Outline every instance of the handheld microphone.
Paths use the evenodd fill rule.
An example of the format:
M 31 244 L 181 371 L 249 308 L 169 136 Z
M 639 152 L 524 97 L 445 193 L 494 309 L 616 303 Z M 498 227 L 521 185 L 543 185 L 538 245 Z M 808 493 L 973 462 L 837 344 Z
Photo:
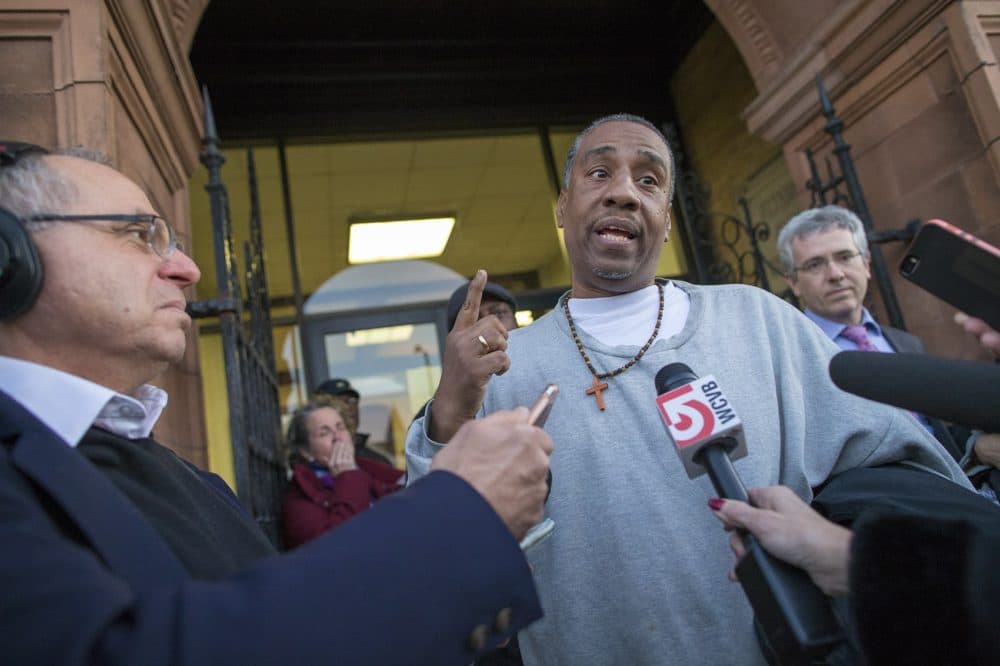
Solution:
M 748 494 L 729 456 L 739 458 L 748 455 L 742 423 L 713 376 L 698 377 L 685 363 L 674 363 L 663 367 L 655 377 L 658 410 L 685 469 L 692 479 L 707 473 L 720 497 L 749 502 Z M 824 656 L 843 642 L 844 634 L 830 607 L 829 600 L 804 571 L 771 556 L 751 533 L 739 532 L 747 553 L 736 566 L 736 574 L 753 609 L 756 619 L 779 663 L 784 664 L 808 663 Z
M 869 352 L 843 351 L 832 357 L 829 367 L 830 377 L 839 388 L 862 397 L 989 432 L 1000 432 L 1000 365 L 979 361 L 945 359 L 923 354 L 906 353 L 874 354 Z
M 721 497 L 748 501 L 747 493 L 730 460 L 746 457 L 747 450 L 741 421 L 726 399 L 713 376 L 707 376 L 700 380 L 689 367 L 681 363 L 674 363 L 663 367 L 656 375 L 657 403 L 661 415 L 689 478 L 693 479 L 707 472 Z

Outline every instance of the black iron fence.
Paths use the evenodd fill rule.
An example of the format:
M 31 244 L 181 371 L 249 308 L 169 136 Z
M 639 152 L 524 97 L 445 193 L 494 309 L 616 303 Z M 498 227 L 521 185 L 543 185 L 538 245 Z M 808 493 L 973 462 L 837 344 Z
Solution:
M 218 316 L 225 369 L 235 477 L 238 495 L 275 545 L 281 547 L 278 511 L 286 476 L 281 444 L 280 409 L 263 248 L 259 201 L 253 150 L 247 152 L 249 185 L 251 195 L 250 240 L 244 244 L 244 268 L 245 298 L 239 280 L 240 273 L 234 251 L 227 189 L 221 179 L 221 168 L 226 160 L 221 152 L 210 100 L 204 91 L 205 130 L 201 160 L 208 170 L 209 178 L 206 188 L 210 198 L 218 293 L 217 298 L 190 303 L 189 310 L 195 318 Z
M 873 222 L 850 152 L 850 146 L 843 138 L 843 123 L 837 115 L 821 79 L 817 77 L 816 83 L 823 113 L 827 121 L 825 131 L 833 138 L 833 152 L 838 162 L 840 171 L 839 176 L 827 159 L 826 165 L 829 176 L 825 181 L 820 177 L 812 150 L 807 151 L 811 175 L 805 186 L 812 194 L 812 206 L 839 204 L 851 209 L 861 220 L 868 236 L 873 279 L 880 293 L 891 325 L 896 328 L 905 329 L 904 320 L 879 243 L 894 240 L 906 240 L 912 236 L 912 225 L 907 227 L 911 232 L 907 238 L 905 230 L 881 234 L 875 231 Z M 845 185 L 847 192 L 841 192 L 840 185 Z
M 669 123 L 662 126 L 674 156 L 676 172 L 676 213 L 686 241 L 685 251 L 692 279 L 704 284 L 740 283 L 754 284 L 772 292 L 768 269 L 778 275 L 784 272 L 766 257 L 761 245 L 772 237 L 768 223 L 754 221 L 746 197 L 738 199 L 741 217 L 708 209 L 708 191 L 695 172 L 686 166 L 684 152 L 675 127 Z M 794 296 L 789 289 L 775 292 L 784 299 L 795 302 Z
M 768 270 L 781 275 L 785 271 L 768 259 L 760 246 L 772 237 L 769 222 L 753 220 L 748 202 L 743 196 L 738 201 L 741 216 L 709 211 L 707 207 L 708 193 L 694 172 L 685 168 L 683 154 L 675 128 L 668 124 L 663 128 L 677 160 L 677 207 L 687 241 L 687 254 L 695 278 L 704 283 L 738 282 L 758 285 L 798 305 L 790 289 L 772 290 Z M 837 116 L 821 80 L 816 81 L 822 111 L 827 120 L 825 130 L 833 139 L 833 153 L 837 162 L 837 169 L 829 158 L 825 158 L 826 178 L 822 176 L 811 148 L 805 151 L 811 174 L 804 187 L 811 193 L 811 207 L 836 204 L 853 210 L 863 222 L 869 241 L 873 280 L 882 298 L 891 326 L 905 329 L 903 316 L 879 245 L 888 242 L 905 242 L 911 240 L 921 221 L 913 220 L 900 229 L 876 231 L 850 152 L 850 146 L 843 138 L 843 123 Z

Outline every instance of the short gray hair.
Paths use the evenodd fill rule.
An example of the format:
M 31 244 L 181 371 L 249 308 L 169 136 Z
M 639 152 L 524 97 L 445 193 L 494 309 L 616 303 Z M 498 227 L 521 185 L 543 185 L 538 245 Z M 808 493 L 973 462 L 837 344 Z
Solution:
M 106 156 L 99 152 L 87 148 L 75 147 L 50 153 L 32 152 L 18 158 L 13 165 L 0 168 L 0 206 L 19 218 L 24 219 L 30 216 L 45 213 L 58 213 L 75 200 L 78 195 L 77 187 L 67 175 L 58 169 L 54 169 L 46 159 L 46 155 L 64 155 L 84 159 L 106 165 L 111 165 Z M 41 226 L 45 223 L 33 223 L 32 226 Z
M 786 275 L 791 275 L 795 269 L 792 245 L 793 240 L 802 238 L 834 228 L 845 229 L 849 231 L 859 252 L 866 258 L 870 255 L 866 232 L 862 223 L 856 214 L 848 209 L 835 205 L 828 205 L 822 207 L 810 209 L 800 213 L 790 219 L 780 231 L 777 242 L 779 256 Z
M 583 140 L 598 127 L 609 122 L 629 122 L 638 124 L 652 130 L 663 142 L 666 148 L 669 173 L 668 202 L 672 200 L 676 179 L 675 160 L 669 142 L 659 128 L 645 118 L 634 114 L 624 113 L 615 113 L 594 120 L 591 124 L 578 134 L 568 152 L 564 168 L 563 179 L 563 188 L 568 190 L 573 166 Z

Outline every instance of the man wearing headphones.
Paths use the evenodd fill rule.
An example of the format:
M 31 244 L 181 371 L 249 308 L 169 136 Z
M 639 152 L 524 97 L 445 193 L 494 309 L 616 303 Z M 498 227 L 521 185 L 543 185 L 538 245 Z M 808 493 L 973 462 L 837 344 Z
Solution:
M 183 356 L 190 324 L 184 292 L 201 277 L 198 267 L 177 245 L 173 231 L 137 185 L 113 169 L 79 155 L 50 155 L 35 147 L 0 141 L 0 544 L 0 642 L 10 663 L 317 663 L 333 654 L 343 663 L 469 663 L 478 652 L 494 647 L 542 614 L 518 539 L 541 517 L 551 441 L 543 431 L 527 424 L 527 409 L 509 411 L 464 427 L 435 461 L 434 473 L 338 530 L 319 538 L 292 554 L 279 557 L 222 480 L 184 462 L 149 436 L 167 398 L 165 392 L 147 383 Z M 384 640 L 388 626 L 396 640 Z

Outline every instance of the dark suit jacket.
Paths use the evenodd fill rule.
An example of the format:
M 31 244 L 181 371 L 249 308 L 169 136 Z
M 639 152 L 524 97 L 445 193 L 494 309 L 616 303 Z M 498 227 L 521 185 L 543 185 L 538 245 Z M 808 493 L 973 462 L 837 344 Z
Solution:
M 135 506 L 94 466 L 4 393 L 0 392 L 0 640 L 5 664 L 127 663 L 148 665 L 229 663 L 458 664 L 471 662 L 470 635 L 475 634 L 488 649 L 542 615 L 528 566 L 515 540 L 483 498 L 458 476 L 437 471 L 411 488 L 388 497 L 353 521 L 288 555 L 266 558 L 232 579 L 214 582 L 194 581 Z
M 928 416 L 927 418 L 933 430 L 934 436 L 955 459 L 960 462 L 964 454 L 965 444 L 971 433 L 968 429 L 960 425 L 951 425 L 944 421 Z M 905 331 L 887 326 L 882 326 L 882 333 L 896 352 L 909 353 L 926 353 L 923 343 L 918 337 Z
M 902 330 L 887 326 L 881 327 L 884 336 L 889 342 L 895 351 L 905 353 L 925 353 L 925 348 L 921 341 L 917 336 Z
M 876 664 L 995 664 L 1000 653 L 1000 633 L 995 630 L 1000 607 L 1000 509 L 990 501 L 939 476 L 897 464 L 847 470 L 829 480 L 817 492 L 812 505 L 828 519 L 851 528 L 855 535 L 851 545 L 849 613 L 844 615 L 852 622 L 851 636 L 856 636 L 867 659 L 855 661 Z

